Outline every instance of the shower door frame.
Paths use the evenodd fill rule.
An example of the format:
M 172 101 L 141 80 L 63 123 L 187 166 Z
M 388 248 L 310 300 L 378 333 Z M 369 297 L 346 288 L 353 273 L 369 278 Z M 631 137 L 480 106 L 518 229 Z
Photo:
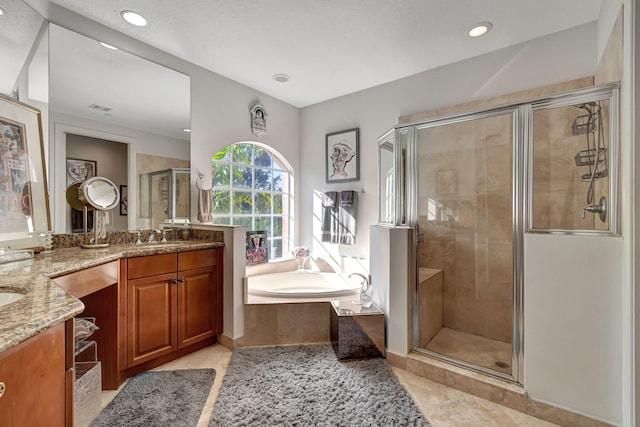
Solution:
M 429 119 L 395 126 L 394 135 L 396 146 L 396 164 L 405 167 L 399 169 L 404 175 L 404 188 L 395 188 L 402 191 L 396 201 L 396 206 L 404 206 L 406 218 L 396 217 L 396 225 L 404 225 L 413 229 L 413 251 L 410 262 L 413 283 L 409 296 L 412 309 L 411 340 L 411 350 L 476 371 L 523 385 L 524 373 L 524 233 L 533 233 L 616 236 L 620 234 L 619 207 L 619 119 L 619 83 L 614 82 L 516 102 L 505 105 Z M 417 257 L 418 193 L 417 130 L 506 114 L 511 112 L 513 125 L 512 170 L 513 271 L 514 289 L 512 330 L 512 371 L 511 375 L 418 347 L 419 319 L 418 302 Z M 617 171 L 609 175 L 609 230 L 593 230 L 536 229 L 532 224 L 533 184 L 533 112 L 544 109 L 570 105 L 582 102 L 609 99 L 610 139 L 609 166 Z M 406 137 L 406 145 L 399 147 L 397 142 Z
M 527 127 L 528 116 L 521 105 L 511 105 L 432 119 L 395 127 L 397 136 L 407 133 L 406 160 L 406 225 L 414 230 L 413 252 L 411 261 L 413 282 L 410 300 L 412 308 L 412 350 L 472 370 L 522 385 L 524 375 L 523 350 L 524 327 L 523 306 L 523 287 L 524 273 L 523 269 L 524 205 L 525 173 L 524 131 Z M 419 130 L 480 119 L 511 115 L 512 127 L 512 237 L 513 289 L 511 375 L 443 354 L 424 349 L 419 347 L 419 325 L 417 265 L 418 223 L 418 147 L 417 134 Z

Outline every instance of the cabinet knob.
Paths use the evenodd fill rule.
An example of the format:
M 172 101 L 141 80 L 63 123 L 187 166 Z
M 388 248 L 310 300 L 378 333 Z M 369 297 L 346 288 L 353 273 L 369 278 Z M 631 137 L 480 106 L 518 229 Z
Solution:
M 177 284 L 179 282 L 176 280 L 171 280 L 172 285 L 173 284 Z
M 179 283 L 184 283 L 185 281 L 184 277 L 183 279 L 182 277 L 180 280 L 179 278 Z
M 4 382 L 0 382 L 0 398 L 2 397 L 6 389 L 5 383 Z

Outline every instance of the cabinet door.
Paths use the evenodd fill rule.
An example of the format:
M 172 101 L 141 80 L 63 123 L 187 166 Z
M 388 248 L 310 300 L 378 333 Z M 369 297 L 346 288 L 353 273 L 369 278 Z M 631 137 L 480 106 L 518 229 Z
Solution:
M 171 273 L 141 278 L 127 281 L 127 366 L 131 367 L 169 353 L 177 349 L 177 338 L 176 334 L 177 320 L 176 299 L 177 295 L 176 274 Z
M 216 324 L 217 320 L 216 312 L 217 298 L 215 283 L 214 266 L 189 270 L 178 272 L 178 347 L 182 348 L 212 336 L 217 332 Z
M 6 388 L 0 399 L 0 425 L 7 426 L 65 426 L 65 333 L 64 324 L 59 324 L 22 343 L 17 346 L 0 353 L 0 382 L 4 383 Z

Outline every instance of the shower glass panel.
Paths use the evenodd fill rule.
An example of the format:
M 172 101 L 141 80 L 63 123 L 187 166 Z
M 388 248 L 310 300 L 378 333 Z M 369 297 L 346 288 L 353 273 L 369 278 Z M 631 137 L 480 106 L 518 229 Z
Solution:
M 417 349 L 512 380 L 517 374 L 516 359 L 513 354 L 514 266 L 514 215 L 513 166 L 515 109 L 508 109 L 489 113 L 416 126 L 417 176 L 417 225 L 419 236 L 417 247 L 418 282 L 417 287 Z
M 531 124 L 530 172 L 531 176 L 529 231 L 575 233 L 617 233 L 616 211 L 617 196 L 617 154 L 616 133 L 610 124 L 616 120 L 615 101 L 615 91 L 609 88 L 589 95 L 580 95 L 532 106 L 530 118 Z
M 379 206 L 379 223 L 394 225 L 396 220 L 395 211 L 396 200 L 395 196 L 396 192 L 396 184 L 395 180 L 396 176 L 395 168 L 394 129 L 379 140 L 379 192 L 381 199 Z

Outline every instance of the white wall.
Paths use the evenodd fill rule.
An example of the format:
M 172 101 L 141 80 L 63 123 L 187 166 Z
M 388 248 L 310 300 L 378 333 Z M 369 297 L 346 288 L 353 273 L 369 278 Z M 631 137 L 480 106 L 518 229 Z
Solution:
M 622 239 L 616 237 L 537 235 L 527 234 L 525 238 L 525 282 L 524 305 L 525 336 L 524 379 L 525 387 L 531 398 L 557 405 L 619 425 L 622 420 L 622 336 Z
M 199 69 L 194 69 L 189 72 L 191 79 L 191 135 L 192 201 L 196 201 L 195 180 L 199 174 L 205 175 L 207 182 L 211 182 L 211 156 L 230 143 L 242 141 L 257 141 L 268 145 L 273 148 L 287 160 L 297 173 L 296 182 L 301 170 L 299 154 L 300 147 L 299 118 L 301 112 L 296 108 L 218 75 Z M 267 133 L 259 139 L 251 131 L 249 110 L 258 99 L 267 111 Z M 192 203 L 192 219 L 197 217 L 197 205 Z

